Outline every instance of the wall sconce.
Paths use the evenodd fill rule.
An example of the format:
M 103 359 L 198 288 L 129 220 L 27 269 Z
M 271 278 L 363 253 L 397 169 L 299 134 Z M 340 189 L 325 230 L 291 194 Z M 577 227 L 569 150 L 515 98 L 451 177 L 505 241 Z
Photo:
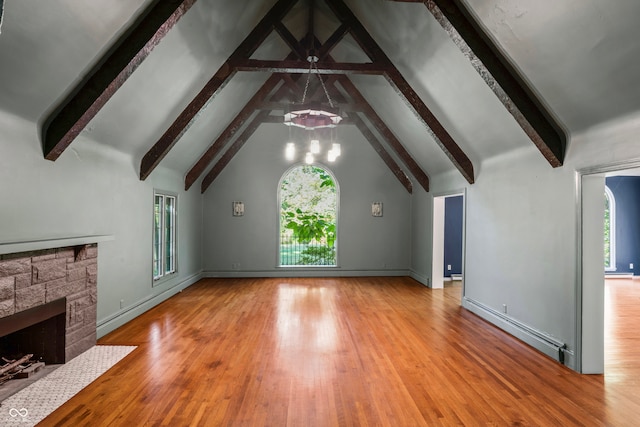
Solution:
M 372 216 L 377 217 L 382 217 L 383 215 L 383 203 L 381 202 L 373 202 L 371 208 Z
M 244 214 L 244 203 L 240 201 L 234 201 L 232 202 L 233 210 L 233 216 L 243 216 Z

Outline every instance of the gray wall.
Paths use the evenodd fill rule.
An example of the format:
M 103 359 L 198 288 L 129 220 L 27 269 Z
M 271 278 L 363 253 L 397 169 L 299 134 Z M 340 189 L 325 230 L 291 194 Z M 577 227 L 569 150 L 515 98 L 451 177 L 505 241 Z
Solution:
M 138 180 L 136 162 L 130 156 L 93 142 L 81 136 L 54 163 L 43 159 L 37 125 L 0 112 L 0 198 L 2 205 L 0 212 L 0 243 L 93 235 L 112 235 L 114 239 L 99 244 L 98 279 L 98 314 L 99 336 L 106 333 L 197 279 L 201 271 L 201 196 L 196 192 L 184 193 L 182 175 L 166 170 L 158 170 L 145 182 Z M 179 198 L 178 240 L 179 250 L 179 272 L 174 278 L 156 287 L 152 286 L 151 255 L 153 187 L 177 193 Z
M 293 164 L 284 160 L 284 145 L 289 137 L 286 127 L 278 124 L 264 124 L 253 136 L 217 178 L 205 194 L 204 207 L 204 225 L 205 231 L 203 261 L 205 273 L 212 276 L 239 275 L 261 275 L 406 274 L 410 268 L 411 252 L 411 197 L 354 126 L 339 127 L 338 138 L 342 146 L 342 155 L 335 164 L 328 166 L 338 181 L 340 198 L 338 226 L 338 268 L 284 269 L 277 268 L 278 235 L 277 231 L 279 211 L 277 201 L 277 190 L 281 177 Z M 245 203 L 245 216 L 231 217 L 231 203 L 235 200 Z M 378 218 L 371 217 L 371 203 L 375 201 L 384 202 L 384 217 Z M 239 264 L 239 268 L 233 269 L 233 264 Z M 302 155 L 300 145 L 297 154 Z
M 579 254 L 583 252 L 587 263 L 595 263 L 601 269 L 600 246 L 591 251 L 583 251 L 578 228 L 581 220 L 578 204 L 582 196 L 577 187 L 578 171 L 588 172 L 592 168 L 602 165 L 619 168 L 640 158 L 640 146 L 637 142 L 640 120 L 621 120 L 572 137 L 564 167 L 552 169 L 538 151 L 532 146 L 484 161 L 477 169 L 481 171 L 474 185 L 468 185 L 454 172 L 433 177 L 431 194 L 414 196 L 413 211 L 413 234 L 424 233 L 430 229 L 432 194 L 440 194 L 466 187 L 466 248 L 464 274 L 464 296 L 498 312 L 503 312 L 503 304 L 507 305 L 507 317 L 543 333 L 568 345 L 568 365 L 581 369 L 581 360 L 576 360 L 575 349 L 581 345 L 579 338 L 581 327 L 578 321 L 582 307 L 576 303 L 583 281 Z M 586 326 L 598 337 L 602 349 L 603 276 L 602 271 L 585 278 L 585 292 L 590 294 L 591 305 L 580 315 L 597 319 Z M 428 275 L 432 249 L 422 240 L 431 236 L 424 235 L 413 242 L 412 269 L 415 274 Z M 604 189 L 602 185 L 594 189 L 585 189 L 590 197 L 602 198 Z M 498 318 L 487 315 L 487 319 L 507 328 Z M 590 373 L 599 371 L 593 365 L 583 362 Z M 602 235 L 601 227 L 588 232 Z M 586 337 L 591 331 L 581 331 Z

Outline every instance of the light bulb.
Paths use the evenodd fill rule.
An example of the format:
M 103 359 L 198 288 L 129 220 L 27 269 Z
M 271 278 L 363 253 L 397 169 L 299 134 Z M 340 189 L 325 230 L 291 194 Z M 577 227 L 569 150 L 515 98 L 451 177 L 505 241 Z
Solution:
M 294 159 L 295 155 L 295 144 L 292 142 L 288 142 L 286 145 L 285 154 L 285 158 L 290 161 Z
M 341 155 L 341 145 L 338 143 L 333 143 L 332 146 L 332 150 L 337 158 L 339 156 Z
M 305 157 L 305 163 L 308 164 L 312 164 L 314 161 L 314 157 L 312 153 L 310 152 L 308 152 Z
M 334 150 L 329 150 L 327 154 L 327 159 L 329 162 L 333 162 L 336 160 L 337 156 Z
M 310 141 L 310 151 L 312 154 L 316 154 L 320 153 L 320 144 L 319 140 L 315 139 L 314 139 Z

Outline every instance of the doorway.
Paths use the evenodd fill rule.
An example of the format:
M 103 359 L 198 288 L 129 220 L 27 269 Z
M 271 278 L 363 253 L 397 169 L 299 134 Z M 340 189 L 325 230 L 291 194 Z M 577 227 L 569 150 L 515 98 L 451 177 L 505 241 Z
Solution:
M 640 176 L 640 160 L 620 164 L 601 166 L 579 171 L 577 175 L 578 195 L 578 283 L 576 297 L 576 338 L 576 368 L 579 372 L 587 374 L 600 374 L 605 373 L 606 352 L 610 350 L 605 345 L 605 334 L 610 332 L 611 321 L 617 317 L 618 313 L 606 312 L 612 308 L 605 296 L 605 265 L 606 249 L 605 213 L 606 209 L 605 184 L 607 178 L 617 176 Z M 605 319 L 607 319 L 607 332 L 605 330 Z
M 464 247 L 465 225 L 465 192 L 455 192 L 433 197 L 433 209 L 432 216 L 433 220 L 432 233 L 433 238 L 432 249 L 432 289 L 445 288 L 445 284 L 463 285 L 464 273 Z

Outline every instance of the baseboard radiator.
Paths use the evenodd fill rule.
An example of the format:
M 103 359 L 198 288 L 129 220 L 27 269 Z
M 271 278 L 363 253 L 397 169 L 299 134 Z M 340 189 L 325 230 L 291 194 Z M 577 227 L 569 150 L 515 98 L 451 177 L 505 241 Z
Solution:
M 465 297 L 463 299 L 463 306 L 484 319 L 506 331 L 542 352 L 548 356 L 555 359 L 562 364 L 565 364 L 565 356 L 573 356 L 572 352 L 568 350 L 566 344 L 547 334 L 508 316 L 501 312 L 472 299 Z

